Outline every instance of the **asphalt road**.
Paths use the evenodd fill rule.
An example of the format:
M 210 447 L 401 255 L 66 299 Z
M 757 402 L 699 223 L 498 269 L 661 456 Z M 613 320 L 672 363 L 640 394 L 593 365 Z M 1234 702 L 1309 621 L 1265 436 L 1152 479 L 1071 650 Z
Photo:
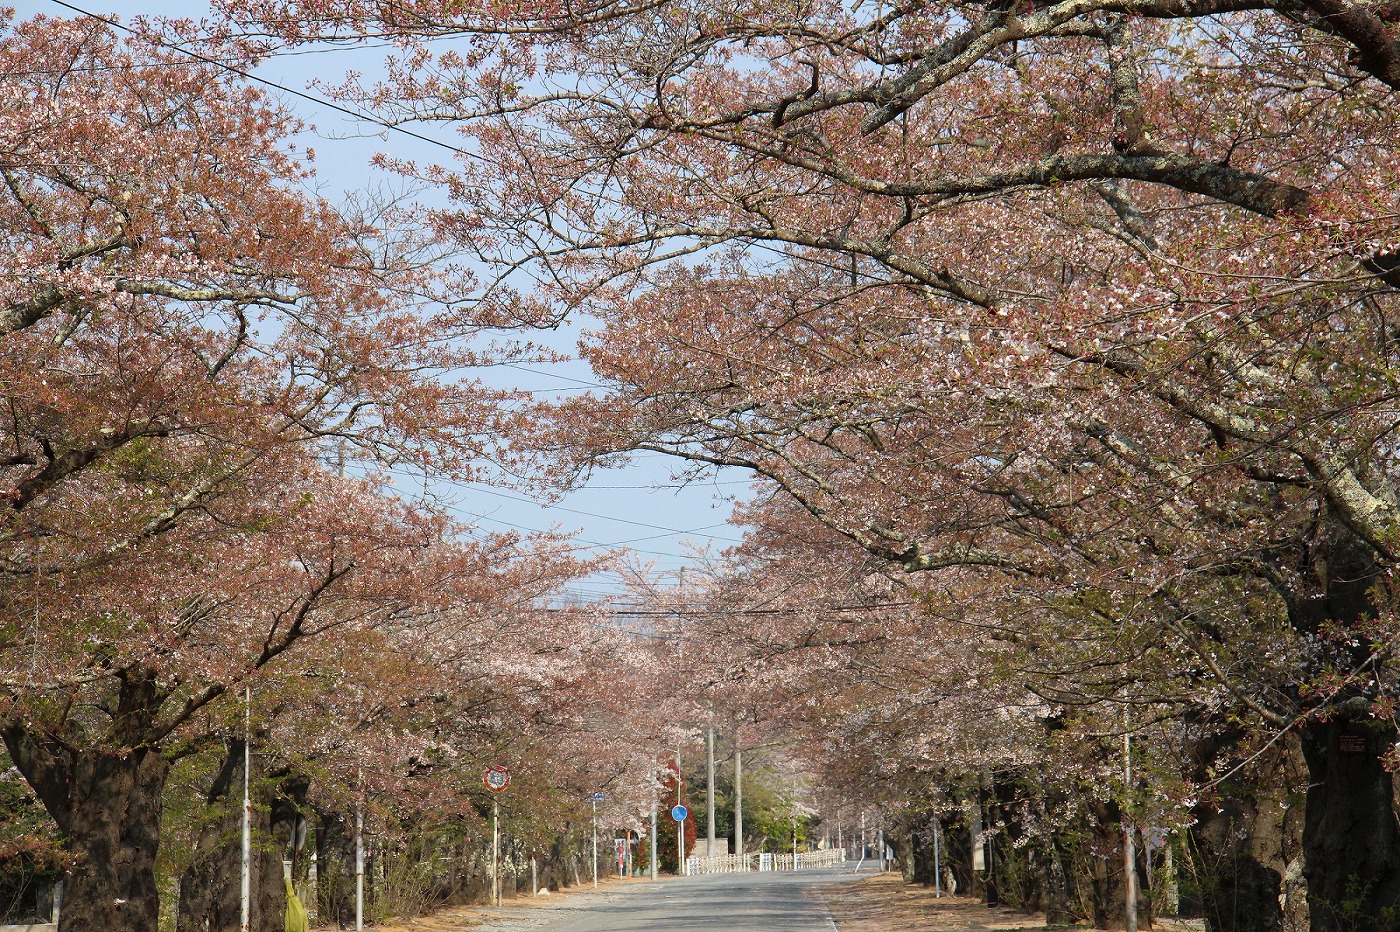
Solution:
M 616 886 L 601 895 L 573 897 L 542 909 L 531 910 L 529 915 L 479 927 L 496 932 L 696 932 L 835 932 L 836 927 L 821 896 L 809 888 L 857 879 L 847 868 L 789 872 L 759 872 L 711 875 Z

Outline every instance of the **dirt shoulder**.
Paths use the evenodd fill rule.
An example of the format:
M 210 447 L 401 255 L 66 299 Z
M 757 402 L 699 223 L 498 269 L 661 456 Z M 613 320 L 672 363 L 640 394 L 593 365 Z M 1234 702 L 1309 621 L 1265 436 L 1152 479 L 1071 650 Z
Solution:
M 552 908 L 577 897 L 608 895 L 631 884 L 652 882 L 642 878 L 623 880 L 613 878 L 600 880 L 596 891 L 589 885 L 573 887 L 566 890 L 536 897 L 523 896 L 504 900 L 501 908 L 482 906 L 445 907 L 431 916 L 415 918 L 392 918 L 371 927 L 380 932 L 457 932 L 474 929 L 488 922 L 497 922 L 523 919 L 535 910 Z M 331 926 L 318 926 L 315 932 L 326 932 Z
M 1066 928 L 1076 928 L 1082 932 L 1096 932 L 1088 927 L 1047 926 L 1043 915 L 1026 913 L 1001 907 L 989 907 L 975 899 L 953 896 L 937 897 L 932 889 L 905 883 L 899 874 L 888 873 L 868 877 L 852 883 L 825 885 L 817 888 L 825 899 L 840 932 L 1019 932 L 1024 929 L 1045 932 L 1066 932 Z M 1152 932 L 1201 932 L 1201 922 L 1158 918 L 1151 926 Z
M 1044 917 L 997 907 L 989 907 L 971 898 L 946 896 L 936 897 L 934 891 L 922 886 L 905 884 L 900 875 L 887 873 L 847 883 L 825 885 L 820 888 L 840 932 L 905 932 L 912 929 L 928 932 L 999 932 L 1003 930 L 1037 930 L 1046 929 Z

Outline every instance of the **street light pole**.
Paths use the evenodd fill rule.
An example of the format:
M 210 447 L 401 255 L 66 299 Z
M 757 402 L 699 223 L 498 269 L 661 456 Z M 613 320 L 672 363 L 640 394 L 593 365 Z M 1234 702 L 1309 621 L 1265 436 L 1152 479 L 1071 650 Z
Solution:
M 596 888 L 598 884 L 598 856 L 597 852 L 598 844 L 597 801 L 596 796 L 592 801 L 592 850 L 593 872 L 593 887 Z

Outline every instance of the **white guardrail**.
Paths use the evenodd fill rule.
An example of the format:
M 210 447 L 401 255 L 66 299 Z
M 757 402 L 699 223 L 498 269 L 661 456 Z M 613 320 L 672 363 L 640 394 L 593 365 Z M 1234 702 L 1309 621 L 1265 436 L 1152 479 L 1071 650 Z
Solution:
M 722 855 L 711 857 L 687 857 L 686 868 L 688 875 L 727 873 L 754 871 L 785 871 L 839 866 L 845 862 L 845 851 L 838 848 L 792 854 L 780 854 Z

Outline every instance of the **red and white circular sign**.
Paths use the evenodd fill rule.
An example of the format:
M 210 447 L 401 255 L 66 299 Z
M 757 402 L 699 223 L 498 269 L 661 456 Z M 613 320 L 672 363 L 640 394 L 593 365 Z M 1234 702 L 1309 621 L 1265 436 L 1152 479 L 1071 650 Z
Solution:
M 483 782 L 492 792 L 501 792 L 507 788 L 510 782 L 510 774 L 507 767 L 496 765 L 487 769 L 483 776 Z

